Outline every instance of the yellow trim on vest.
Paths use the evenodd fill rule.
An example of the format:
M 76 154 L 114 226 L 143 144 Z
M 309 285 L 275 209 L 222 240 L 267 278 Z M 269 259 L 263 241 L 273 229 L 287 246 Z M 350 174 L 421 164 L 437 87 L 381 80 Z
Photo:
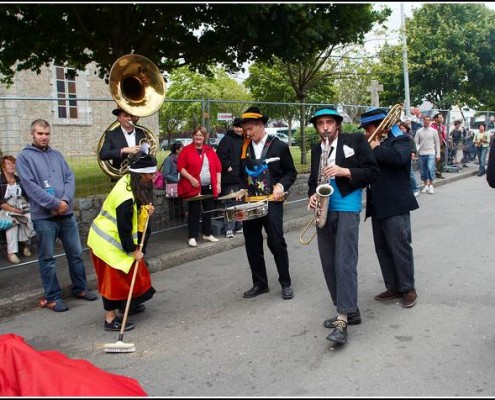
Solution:
M 111 267 L 122 271 L 128 273 L 134 261 L 134 257 L 125 252 L 122 246 L 118 232 L 116 214 L 116 208 L 125 201 L 133 198 L 133 193 L 128 188 L 130 179 L 130 175 L 126 174 L 116 184 L 105 200 L 100 212 L 93 222 L 88 235 L 87 244 L 92 250 L 95 255 L 101 259 Z M 132 235 L 137 246 L 138 238 L 137 208 L 135 202 L 133 206 Z

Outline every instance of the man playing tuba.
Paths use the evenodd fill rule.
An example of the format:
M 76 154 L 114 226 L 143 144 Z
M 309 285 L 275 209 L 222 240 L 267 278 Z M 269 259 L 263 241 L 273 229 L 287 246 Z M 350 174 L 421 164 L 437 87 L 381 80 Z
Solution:
M 135 127 L 135 123 L 138 118 L 128 113 L 118 106 L 112 112 L 117 118 L 120 125 L 106 132 L 104 140 L 98 155 L 101 161 L 109 161 L 114 169 L 119 170 L 123 162 L 131 155 L 137 154 L 141 149 L 140 141 L 145 138 L 145 132 L 139 128 Z M 115 182 L 119 178 L 110 178 Z M 147 155 L 147 150 L 142 152 Z
M 347 343 L 347 326 L 362 323 L 357 301 L 357 273 L 359 226 L 362 203 L 362 189 L 375 180 L 378 170 L 375 158 L 363 133 L 341 134 L 341 124 L 343 119 L 334 107 L 327 106 L 317 110 L 311 120 L 321 139 L 311 150 L 311 172 L 308 181 L 309 207 L 315 209 L 318 202 L 316 189 L 319 184 L 330 183 L 333 189 L 328 204 L 328 210 L 320 211 L 328 213 L 324 227 L 317 227 L 318 249 L 325 279 L 334 306 L 338 315 L 324 321 L 324 326 L 333 330 L 326 338 L 336 347 Z M 322 154 L 329 154 L 328 159 L 322 159 Z M 324 151 L 328 145 L 332 148 L 328 151 Z

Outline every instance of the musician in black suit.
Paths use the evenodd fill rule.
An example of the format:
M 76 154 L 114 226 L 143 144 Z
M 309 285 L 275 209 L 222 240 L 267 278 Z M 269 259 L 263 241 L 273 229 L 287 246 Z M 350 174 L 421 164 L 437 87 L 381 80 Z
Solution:
M 135 127 L 136 117 L 128 113 L 118 106 L 112 112 L 120 123 L 118 127 L 105 133 L 105 138 L 99 153 L 100 160 L 105 161 L 110 160 L 112 167 L 118 169 L 126 158 L 130 155 L 136 154 L 140 151 L 141 147 L 139 144 L 140 140 L 145 138 L 145 134 L 143 130 Z
M 276 137 L 266 134 L 265 127 L 269 117 L 262 114 L 258 108 L 251 107 L 241 115 L 241 123 L 243 131 L 247 138 L 243 145 L 241 156 L 241 194 L 238 199 L 246 195 L 248 201 L 266 198 L 271 195 L 274 201 L 268 201 L 268 214 L 262 217 L 243 221 L 243 232 L 245 239 L 245 246 L 252 277 L 253 287 L 242 294 L 246 298 L 252 298 L 269 291 L 268 281 L 264 257 L 262 229 L 264 228 L 267 235 L 267 245 L 274 257 L 279 277 L 279 282 L 282 287 L 282 299 L 292 299 L 294 294 L 291 284 L 287 246 L 284 236 L 283 227 L 283 205 L 284 195 L 295 181 L 297 174 L 288 144 L 283 142 Z
M 383 134 L 382 142 L 375 137 L 370 143 L 379 167 L 379 173 L 376 181 L 370 185 L 367 191 L 367 197 L 366 218 L 371 217 L 375 248 L 380 266 L 386 290 L 374 297 L 378 302 L 402 297 L 402 307 L 409 308 L 415 305 L 417 296 L 415 287 L 413 250 L 411 245 L 412 239 L 411 230 L 410 211 L 419 208 L 418 203 L 410 188 L 410 138 L 401 131 L 398 125 L 393 125 L 391 129 Z M 372 135 L 380 124 L 387 116 L 387 110 L 376 108 L 371 108 L 361 115 L 361 125 L 365 130 L 368 137 Z
M 357 275 L 359 227 L 363 188 L 375 180 L 378 172 L 377 163 L 365 136 L 361 133 L 341 133 L 342 118 L 334 107 L 327 106 L 317 110 L 310 120 L 319 134 L 321 141 L 311 149 L 311 172 L 308 181 L 308 208 L 315 209 L 319 199 L 316 190 L 319 185 L 328 183 L 333 187 L 333 192 L 328 199 L 327 211 L 325 224 L 320 228 L 316 228 L 319 253 L 325 280 L 338 315 L 324 321 L 324 326 L 333 330 L 326 338 L 336 346 L 347 343 L 347 325 L 355 325 L 361 323 L 361 317 L 357 302 L 358 293 L 357 288 L 358 281 Z

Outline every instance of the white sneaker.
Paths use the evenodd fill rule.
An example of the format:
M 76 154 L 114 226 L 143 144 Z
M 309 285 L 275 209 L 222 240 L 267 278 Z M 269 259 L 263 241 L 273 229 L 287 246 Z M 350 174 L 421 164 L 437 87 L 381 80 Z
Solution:
M 426 193 L 429 189 L 429 185 L 425 185 L 421 191 L 421 193 Z
M 203 240 L 204 240 L 212 242 L 217 242 L 220 240 L 216 238 L 212 235 L 208 236 L 203 235 Z
M 226 230 L 226 238 L 233 238 L 234 236 L 234 234 L 232 230 L 228 230 L 227 232 Z
M 190 238 L 188 242 L 188 245 L 191 247 L 197 247 L 197 243 L 195 239 L 196 238 Z
M 417 197 L 419 195 L 420 191 L 418 190 L 419 191 L 415 191 L 413 192 L 415 197 Z
M 431 186 L 430 184 L 428 193 L 430 194 L 434 194 L 434 189 L 432 185 Z

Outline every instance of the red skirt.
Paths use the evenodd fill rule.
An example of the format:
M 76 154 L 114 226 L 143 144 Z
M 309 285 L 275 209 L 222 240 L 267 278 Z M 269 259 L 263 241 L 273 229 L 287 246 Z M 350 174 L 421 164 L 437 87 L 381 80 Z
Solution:
M 113 268 L 99 258 L 90 250 L 92 260 L 98 280 L 98 292 L 104 297 L 109 300 L 127 300 L 129 293 L 132 278 L 136 265 L 135 261 L 127 274 L 120 270 Z M 138 269 L 136 279 L 133 290 L 132 298 L 137 298 L 152 290 L 151 279 L 149 271 L 143 257 L 138 264 Z

